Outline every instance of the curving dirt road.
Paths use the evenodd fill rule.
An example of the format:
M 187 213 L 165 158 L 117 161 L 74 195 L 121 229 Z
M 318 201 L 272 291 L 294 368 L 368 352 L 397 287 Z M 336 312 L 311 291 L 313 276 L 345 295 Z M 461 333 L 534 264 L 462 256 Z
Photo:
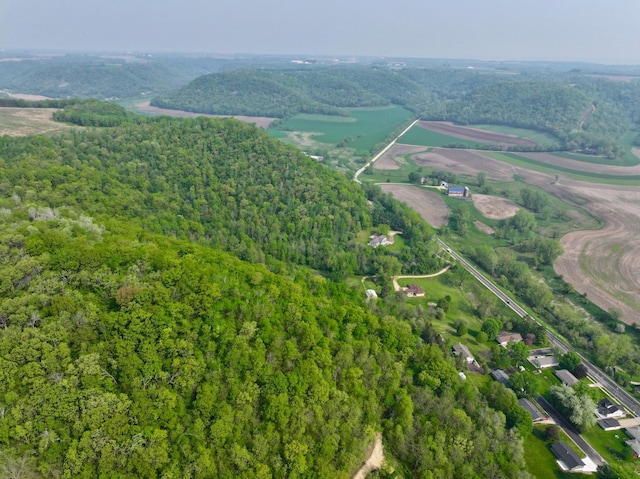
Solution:
M 365 479 L 369 473 L 382 467 L 384 463 L 384 453 L 382 441 L 382 433 L 377 433 L 369 456 L 361 468 L 356 473 L 353 477 L 353 479 Z

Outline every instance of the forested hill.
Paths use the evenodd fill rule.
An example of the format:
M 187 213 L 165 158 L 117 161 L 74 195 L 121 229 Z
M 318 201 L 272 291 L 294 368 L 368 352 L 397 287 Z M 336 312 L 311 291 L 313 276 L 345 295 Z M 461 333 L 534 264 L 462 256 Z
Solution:
M 580 87 L 568 83 L 539 81 L 537 82 L 512 82 L 487 85 L 478 88 L 459 99 L 434 105 L 423 114 L 427 119 L 452 121 L 461 124 L 494 124 L 533 129 L 551 134 L 561 140 L 567 149 L 592 150 L 600 154 L 615 154 L 616 142 L 632 125 L 630 112 L 626 111 L 604 96 L 614 96 L 619 87 L 611 85 L 597 95 L 594 88 L 587 82 Z
M 238 70 L 229 72 L 216 73 L 197 78 L 187 85 L 175 91 L 154 98 L 150 104 L 160 107 L 214 114 L 235 114 L 259 116 L 269 116 L 281 118 L 299 113 L 317 113 L 333 115 L 347 115 L 340 107 L 378 106 L 386 105 L 390 102 L 378 94 L 368 91 L 354 82 L 331 75 L 329 70 L 317 71 L 289 71 Z
M 407 305 L 395 311 L 382 304 L 370 310 L 360 293 L 296 265 L 328 261 L 323 254 L 357 255 L 346 248 L 352 233 L 375 217 L 405 221 L 408 230 L 421 231 L 416 218 L 382 204 L 369 207 L 353 183 L 271 139 L 256 128 L 231 120 L 178 120 L 162 119 L 51 138 L 0 138 L 0 467 L 34 477 L 189 477 L 324 477 L 349 478 L 362 461 L 366 443 L 382 430 L 389 459 L 404 476 L 526 478 L 519 427 L 527 428 L 513 395 L 495 382 L 485 393 L 459 379 L 453 359 L 420 311 Z M 280 265 L 281 276 L 212 247 L 219 246 L 255 261 L 264 255 L 273 271 Z M 488 407 L 504 395 L 504 414 Z

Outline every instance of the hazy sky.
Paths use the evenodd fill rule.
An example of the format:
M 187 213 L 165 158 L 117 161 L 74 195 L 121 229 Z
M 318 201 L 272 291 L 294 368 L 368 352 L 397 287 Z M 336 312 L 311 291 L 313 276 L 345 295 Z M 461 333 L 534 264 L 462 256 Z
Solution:
M 28 49 L 142 51 L 280 54 L 400 56 L 431 58 L 586 60 L 610 63 L 640 63 L 640 0 L 270 0 L 0 0 L 0 49 Z

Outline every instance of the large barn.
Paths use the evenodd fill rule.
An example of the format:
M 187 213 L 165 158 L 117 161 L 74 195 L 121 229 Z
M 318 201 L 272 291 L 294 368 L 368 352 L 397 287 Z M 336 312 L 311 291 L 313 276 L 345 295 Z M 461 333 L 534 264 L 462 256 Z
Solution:
M 449 187 L 447 191 L 448 196 L 453 197 L 459 198 L 463 198 L 465 199 L 470 197 L 470 191 L 468 187 Z

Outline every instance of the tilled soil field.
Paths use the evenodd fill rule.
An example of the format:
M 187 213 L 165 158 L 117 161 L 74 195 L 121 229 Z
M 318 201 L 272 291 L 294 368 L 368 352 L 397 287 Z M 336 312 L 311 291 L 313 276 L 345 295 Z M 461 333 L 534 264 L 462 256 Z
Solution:
M 482 143 L 499 144 L 510 146 L 532 146 L 537 144 L 534 141 L 508 134 L 461 126 L 449 122 L 431 121 L 421 121 L 417 124 L 423 128 L 453 137 Z
M 451 213 L 441 196 L 441 193 L 430 191 L 414 186 L 395 184 L 379 184 L 382 191 L 386 193 L 391 193 L 393 197 L 408 204 L 413 209 L 420 214 L 421 217 L 435 229 L 447 224 Z

